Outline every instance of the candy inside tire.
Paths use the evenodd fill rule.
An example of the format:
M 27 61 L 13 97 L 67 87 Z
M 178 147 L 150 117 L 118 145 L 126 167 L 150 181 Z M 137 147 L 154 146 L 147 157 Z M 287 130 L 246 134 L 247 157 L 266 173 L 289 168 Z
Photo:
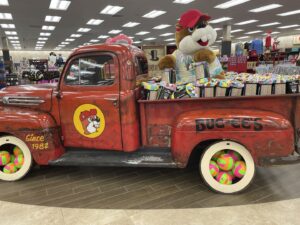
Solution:
M 206 149 L 203 153 L 200 162 L 199 167 L 200 173 L 206 185 L 212 190 L 219 193 L 226 194 L 233 194 L 241 192 L 245 190 L 251 183 L 255 175 L 255 166 L 254 161 L 249 151 L 242 145 L 238 143 L 231 141 L 221 141 L 213 144 Z M 214 154 L 220 151 L 225 149 L 229 149 L 238 152 L 244 160 L 247 167 L 246 173 L 242 179 L 235 183 L 228 185 L 221 184 L 210 174 L 209 167 L 210 162 Z
M 15 181 L 20 179 L 24 177 L 30 170 L 32 163 L 32 158 L 31 153 L 28 147 L 25 142 L 18 138 L 13 136 L 2 136 L 4 137 L 0 137 L 0 146 L 2 146 L 8 144 L 14 145 L 19 147 L 22 150 L 24 158 L 24 163 L 20 169 L 14 173 L 8 174 L 7 174 L 2 171 L 0 171 L 0 180 L 9 181 Z

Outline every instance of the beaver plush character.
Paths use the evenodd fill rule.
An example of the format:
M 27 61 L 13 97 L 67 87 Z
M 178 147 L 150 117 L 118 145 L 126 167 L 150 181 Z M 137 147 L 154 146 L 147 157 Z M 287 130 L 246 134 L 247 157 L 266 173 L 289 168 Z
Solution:
M 208 21 L 211 17 L 203 13 L 196 9 L 191 9 L 186 12 L 181 16 L 179 21 L 176 25 L 176 41 L 177 49 L 172 55 L 168 55 L 164 57 L 160 60 L 158 65 L 161 70 L 168 68 L 172 68 L 176 70 L 176 78 L 177 82 L 182 82 L 186 83 L 195 80 L 195 72 L 189 69 L 192 63 L 206 61 L 208 64 L 210 75 L 211 77 L 223 79 L 224 78 L 224 74 L 223 70 L 219 61 L 213 52 L 208 48 L 216 41 L 217 35 L 216 31 L 209 25 L 208 26 Z

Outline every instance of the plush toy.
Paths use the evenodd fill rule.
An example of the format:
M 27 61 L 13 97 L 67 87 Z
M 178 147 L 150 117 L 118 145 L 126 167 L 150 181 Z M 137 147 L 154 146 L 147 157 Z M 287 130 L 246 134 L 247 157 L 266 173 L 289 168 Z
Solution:
M 227 154 L 223 154 L 218 158 L 217 163 L 218 165 L 221 170 L 227 171 L 231 170 L 234 166 L 235 162 L 233 158 L 232 159 L 231 155 Z
M 179 21 L 176 25 L 176 41 L 177 49 L 172 55 L 168 55 L 160 59 L 158 66 L 162 70 L 168 68 L 172 68 L 176 70 L 176 81 L 178 82 L 187 83 L 194 82 L 196 76 L 195 71 L 191 69 L 192 63 L 206 61 L 208 64 L 209 73 L 211 77 L 223 79 L 225 78 L 223 70 L 221 65 L 215 54 L 211 51 L 209 47 L 216 41 L 217 35 L 216 31 L 209 25 L 208 26 L 208 21 L 211 17 L 203 13 L 196 9 L 191 9 L 181 15 Z

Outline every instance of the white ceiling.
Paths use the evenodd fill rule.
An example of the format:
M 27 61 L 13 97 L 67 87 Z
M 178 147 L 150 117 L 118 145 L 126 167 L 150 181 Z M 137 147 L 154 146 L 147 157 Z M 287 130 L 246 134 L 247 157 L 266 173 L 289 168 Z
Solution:
M 300 10 L 300 5 L 299 0 L 253 0 L 228 9 L 217 9 L 213 7 L 229 0 L 198 0 L 186 5 L 173 3 L 174 0 L 71 0 L 71 3 L 67 11 L 53 10 L 49 10 L 50 0 L 8 0 L 10 6 L 0 6 L 0 13 L 11 13 L 14 20 L 0 20 L 0 23 L 14 23 L 17 29 L 10 29 L 17 32 L 23 50 L 34 50 L 40 32 L 49 32 L 40 30 L 43 25 L 51 25 L 56 26 L 55 31 L 50 31 L 51 35 L 44 46 L 42 50 L 52 50 L 76 32 L 80 28 L 91 28 L 91 30 L 64 47 L 60 50 L 69 50 L 98 37 L 100 35 L 108 35 L 108 32 L 113 29 L 121 29 L 124 34 L 135 37 L 134 41 L 141 40 L 151 37 L 155 37 L 155 41 L 143 41 L 143 44 L 166 44 L 165 39 L 173 38 L 173 36 L 163 37 L 158 35 L 170 32 L 174 33 L 175 29 L 174 25 L 182 13 L 188 9 L 192 8 L 196 8 L 210 15 L 214 19 L 222 17 L 231 17 L 234 18 L 226 23 L 233 24 L 252 19 L 259 20 L 258 22 L 241 26 L 233 25 L 232 30 L 241 29 L 245 31 L 234 33 L 233 39 L 243 36 L 249 36 L 244 33 L 257 30 L 261 30 L 265 31 L 270 29 L 281 32 L 278 36 L 293 34 L 300 34 L 300 31 L 295 28 L 287 29 L 278 29 L 279 26 L 295 24 L 300 24 L 300 14 L 293 15 L 284 17 L 278 16 L 276 14 L 294 10 Z M 125 7 L 115 16 L 98 14 L 106 5 L 117 5 Z M 272 3 L 277 3 L 283 5 L 283 7 L 259 13 L 253 13 L 248 10 Z M 156 18 L 150 19 L 141 17 L 154 9 L 167 11 L 167 13 Z M 46 15 L 61 16 L 62 18 L 59 23 L 48 23 L 44 21 Z M 85 25 L 91 19 L 100 19 L 105 21 L 97 26 Z M 280 21 L 280 25 L 262 28 L 256 26 L 262 24 Z M 130 21 L 141 23 L 137 26 L 132 28 L 125 28 L 121 26 Z M 160 30 L 154 30 L 153 27 L 161 24 L 170 24 L 170 27 Z M 143 36 L 137 36 L 136 33 L 141 31 L 149 31 L 150 33 Z M 262 33 L 249 35 L 250 38 L 262 36 Z M 212 26 L 222 28 L 224 23 L 214 24 Z M 9 29 L 0 29 L 1 36 L 5 36 L 4 32 Z M 219 30 L 217 35 L 222 37 L 222 30 Z M 10 49 L 14 49 L 10 44 Z

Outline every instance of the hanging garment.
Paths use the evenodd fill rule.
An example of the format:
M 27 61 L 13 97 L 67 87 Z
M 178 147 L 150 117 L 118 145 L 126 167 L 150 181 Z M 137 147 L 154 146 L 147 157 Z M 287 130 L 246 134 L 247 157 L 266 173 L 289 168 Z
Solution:
M 235 47 L 235 54 L 236 56 L 240 56 L 243 55 L 244 50 L 244 46 L 243 43 L 237 43 Z
M 256 50 L 256 51 L 258 55 L 263 54 L 263 41 L 259 39 L 256 39 L 252 41 L 251 46 L 251 50 Z
M 271 36 L 267 36 L 265 42 L 266 42 L 265 45 L 266 48 L 270 48 L 271 46 Z

